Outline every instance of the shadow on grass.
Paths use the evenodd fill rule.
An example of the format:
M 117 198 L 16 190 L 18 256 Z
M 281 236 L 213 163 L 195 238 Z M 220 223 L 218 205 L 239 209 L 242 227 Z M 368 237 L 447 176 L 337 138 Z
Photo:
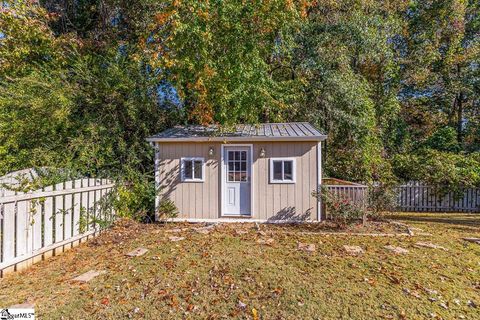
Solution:
M 415 222 L 438 223 L 449 225 L 463 226 L 472 227 L 480 227 L 480 213 L 464 214 L 451 214 L 447 213 L 425 214 L 413 213 L 411 214 L 399 214 L 389 215 L 388 218 L 395 220 L 410 221 Z

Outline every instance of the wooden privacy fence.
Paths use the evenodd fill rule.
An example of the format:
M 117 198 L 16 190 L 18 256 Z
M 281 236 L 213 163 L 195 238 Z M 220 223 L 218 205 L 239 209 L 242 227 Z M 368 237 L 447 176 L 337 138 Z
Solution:
M 368 195 L 368 187 L 361 185 L 328 185 L 324 187 L 326 187 L 329 192 L 337 197 L 345 199 L 352 203 L 354 203 L 362 207 L 366 207 L 367 203 Z
M 25 268 L 36 262 L 60 253 L 78 244 L 84 239 L 91 237 L 111 223 L 115 217 L 115 213 L 106 203 L 107 197 L 111 192 L 114 185 L 111 180 L 86 178 L 61 183 L 28 193 L 16 192 L 5 189 L 0 189 L 0 277 L 7 273 Z
M 438 187 L 423 185 L 418 182 L 410 182 L 409 184 L 403 185 L 397 187 L 397 210 L 401 211 L 418 212 L 480 212 L 480 188 L 463 188 L 458 195 L 451 192 L 444 194 L 441 193 Z

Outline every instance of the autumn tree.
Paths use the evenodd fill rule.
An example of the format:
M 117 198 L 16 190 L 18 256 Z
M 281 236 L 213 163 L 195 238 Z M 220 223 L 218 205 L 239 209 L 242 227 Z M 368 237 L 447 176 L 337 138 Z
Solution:
M 174 85 L 182 100 L 190 121 L 207 124 L 212 123 L 231 124 L 239 122 L 280 121 L 289 113 L 298 95 L 300 84 L 291 65 L 292 55 L 293 35 L 305 16 L 308 5 L 305 1 L 289 1 L 285 0 L 265 1 L 254 1 L 242 4 L 237 1 L 195 1 L 165 1 L 160 6 L 155 18 L 151 32 L 144 41 L 152 57 L 152 64 L 164 78 Z

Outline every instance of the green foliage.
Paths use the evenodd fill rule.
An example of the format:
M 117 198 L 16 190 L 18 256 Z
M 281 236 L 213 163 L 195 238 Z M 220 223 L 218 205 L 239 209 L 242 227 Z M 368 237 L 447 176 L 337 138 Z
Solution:
M 65 76 L 61 71 L 55 70 L 49 71 L 39 70 L 22 77 L 8 80 L 0 81 L 0 175 L 19 169 L 34 167 L 62 165 L 64 163 L 65 151 L 73 125 L 70 115 L 74 106 L 73 101 L 73 93 L 71 85 L 66 81 Z
M 131 217 L 137 220 L 153 222 L 154 220 L 154 213 L 155 185 L 152 177 L 148 175 L 137 176 L 137 174 L 130 180 L 123 180 L 119 181 L 116 193 L 117 197 L 114 201 L 114 206 L 118 215 L 122 217 Z
M 166 222 L 171 219 L 176 218 L 178 215 L 178 209 L 173 201 L 169 199 L 165 199 L 161 201 L 160 201 L 158 209 L 158 216 L 160 220 Z
M 326 163 L 327 175 L 342 178 L 363 181 L 370 181 L 390 173 L 382 171 L 385 160 L 382 154 L 384 147 L 384 139 L 389 138 L 386 130 L 391 122 L 395 120 L 399 105 L 396 95 L 396 87 L 395 82 L 398 68 L 395 64 L 395 55 L 394 48 L 388 44 L 391 36 L 398 28 L 398 13 L 394 6 L 389 15 L 385 15 L 384 7 L 380 2 L 341 1 L 337 2 L 321 2 L 312 9 L 309 17 L 297 36 L 297 47 L 295 57 L 299 73 L 305 83 L 305 94 L 299 107 L 297 117 L 302 117 L 317 124 L 319 128 L 328 133 Z
M 163 127 L 166 120 L 167 113 L 156 104 L 157 97 L 154 84 L 149 80 L 149 74 L 142 69 L 146 66 L 110 51 L 101 56 L 92 54 L 85 57 L 79 57 L 73 66 L 73 72 L 72 79 L 78 83 L 78 89 L 75 93 L 75 103 L 77 107 L 71 117 L 78 121 L 75 130 L 75 135 L 70 137 L 69 144 L 69 150 L 74 157 L 75 166 L 79 168 L 84 172 L 107 172 L 123 176 L 132 174 L 133 170 L 142 168 L 152 170 L 153 151 L 144 138 Z
M 153 56 L 151 63 L 162 70 L 162 75 L 172 83 L 180 94 L 189 113 L 188 117 L 194 121 L 206 124 L 214 122 L 231 124 L 238 122 L 257 122 L 261 120 L 282 120 L 284 115 L 291 109 L 293 101 L 300 91 L 299 84 L 291 65 L 291 57 L 293 42 L 292 34 L 305 8 L 302 1 L 297 2 L 284 0 L 266 1 L 254 1 L 245 6 L 234 0 L 202 2 L 194 0 L 187 1 L 160 1 L 159 8 L 155 16 L 152 33 L 147 35 L 146 43 Z
M 81 206 L 80 209 L 79 226 L 79 231 L 80 233 L 84 233 L 87 229 L 89 223 L 88 219 L 87 210 L 85 207 Z
M 397 154 L 393 159 L 394 166 L 396 175 L 400 178 L 406 180 L 415 180 L 422 181 L 428 184 L 435 185 L 442 187 L 444 191 L 458 191 L 464 187 L 469 187 L 480 186 L 480 153 L 473 153 L 469 155 L 464 155 L 430 149 L 423 149 L 417 154 Z
M 3 1 L 0 4 L 0 32 L 2 36 L 0 39 L 0 77 L 3 81 L 4 77 L 10 78 L 29 74 L 34 66 L 43 65 L 54 65 L 60 62 L 65 62 L 65 55 L 71 43 L 75 43 L 70 37 L 56 37 L 49 27 L 49 23 L 52 19 L 47 10 L 33 1 L 23 0 L 17 1 Z
M 389 183 L 381 183 L 370 185 L 368 189 L 368 209 L 370 217 L 380 217 L 385 212 L 394 210 L 396 206 L 398 193 L 395 191 L 393 181 L 389 181 Z
M 90 176 L 103 176 L 137 185 L 133 188 L 141 190 L 146 182 L 141 180 L 145 173 L 153 172 L 153 150 L 144 139 L 148 136 L 163 129 L 166 123 L 176 122 L 175 118 L 166 107 L 158 105 L 156 85 L 151 69 L 143 62 L 121 50 L 115 40 L 108 46 L 91 45 L 89 39 L 76 38 L 69 46 L 65 44 L 72 34 L 50 31 L 50 25 L 56 26 L 56 21 L 38 4 L 20 0 L 1 10 L 0 32 L 4 35 L 0 49 L 0 59 L 10 62 L 0 65 L 0 176 L 8 172 L 29 167 L 49 167 Z M 147 202 L 144 196 L 149 196 L 150 210 L 153 205 L 153 196 L 148 193 L 144 195 L 132 193 L 128 207 L 146 213 L 147 208 L 138 204 Z M 87 38 L 89 33 L 81 33 Z
M 452 152 L 460 152 L 461 148 L 458 142 L 457 133 L 455 129 L 451 127 L 444 127 L 446 128 L 441 128 L 436 131 L 433 135 L 429 137 L 425 143 L 425 147 L 441 151 Z

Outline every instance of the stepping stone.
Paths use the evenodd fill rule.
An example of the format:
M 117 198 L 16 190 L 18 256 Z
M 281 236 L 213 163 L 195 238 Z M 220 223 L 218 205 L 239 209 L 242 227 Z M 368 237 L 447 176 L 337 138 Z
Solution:
M 448 251 L 448 249 L 446 248 L 435 244 L 423 242 L 417 242 L 415 245 L 415 246 L 421 248 L 419 247 L 434 249 L 440 249 L 446 251 Z
M 180 237 L 172 236 L 168 238 L 170 241 L 175 242 L 181 241 L 185 239 L 185 237 Z
M 35 305 L 32 303 L 31 303 L 25 302 L 27 303 L 18 304 L 10 306 L 8 309 L 34 309 Z
M 364 254 L 364 250 L 361 247 L 357 246 L 353 246 L 345 245 L 343 247 L 346 252 L 352 255 Z
M 268 238 L 270 239 L 259 239 L 258 238 L 257 243 L 267 245 L 271 245 L 273 244 L 275 240 L 272 238 Z
M 390 245 L 386 246 L 384 246 L 384 248 L 390 251 L 391 251 L 396 254 L 405 254 L 409 252 L 408 250 L 400 247 L 397 247 Z
M 210 225 L 208 226 L 196 228 L 194 230 L 199 233 L 204 234 L 209 234 L 211 230 L 212 231 L 215 227 L 215 225 Z
M 315 244 L 299 243 L 298 244 L 298 250 L 309 252 L 314 252 L 316 251 L 316 247 Z
M 472 237 L 468 238 L 462 238 L 463 240 L 474 243 L 479 244 L 480 244 L 480 238 L 475 238 Z
M 106 271 L 99 271 L 91 270 L 83 274 L 72 279 L 72 281 L 86 283 L 98 276 L 106 273 Z
M 148 252 L 148 249 L 144 248 L 138 248 L 126 254 L 126 256 L 132 257 L 136 257 L 141 256 Z

